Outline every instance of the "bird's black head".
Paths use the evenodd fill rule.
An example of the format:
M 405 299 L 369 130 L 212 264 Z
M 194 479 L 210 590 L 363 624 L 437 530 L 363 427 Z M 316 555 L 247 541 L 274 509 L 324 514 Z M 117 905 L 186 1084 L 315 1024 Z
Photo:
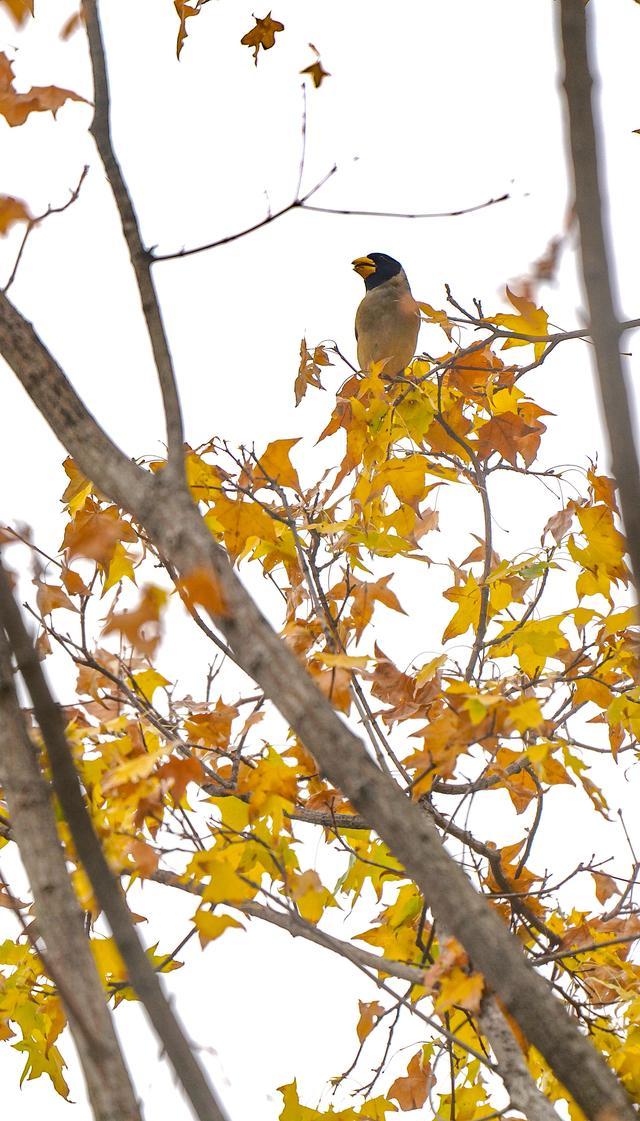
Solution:
M 398 275 L 403 267 L 399 262 L 387 254 L 375 252 L 365 257 L 357 258 L 352 262 L 354 270 L 364 279 L 367 291 L 375 288 Z

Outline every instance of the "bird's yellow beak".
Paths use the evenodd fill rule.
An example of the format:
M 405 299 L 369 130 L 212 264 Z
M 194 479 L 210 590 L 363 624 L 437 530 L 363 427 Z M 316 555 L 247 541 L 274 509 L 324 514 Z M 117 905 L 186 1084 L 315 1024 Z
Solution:
M 360 258 L 356 258 L 352 263 L 354 271 L 356 272 L 364 279 L 376 272 L 376 264 L 370 257 L 362 257 Z

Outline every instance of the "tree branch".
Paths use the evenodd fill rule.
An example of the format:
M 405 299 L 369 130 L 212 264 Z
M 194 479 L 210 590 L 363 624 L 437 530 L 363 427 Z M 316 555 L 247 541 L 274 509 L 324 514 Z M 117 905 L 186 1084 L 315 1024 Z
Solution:
M 498 1062 L 496 1072 L 504 1083 L 514 1107 L 524 1112 L 529 1121 L 558 1121 L 557 1114 L 550 1103 L 538 1089 L 526 1066 L 521 1050 L 493 996 L 488 995 L 483 1002 L 480 1017 L 480 1026 L 489 1041 Z M 412 985 L 423 985 L 425 969 L 421 967 L 382 957 L 330 935 L 291 911 L 278 911 L 255 902 L 232 903 L 233 908 L 247 915 L 277 926 L 295 937 L 302 937 L 350 961 L 355 965 L 407 981 Z M 186 883 L 173 873 L 159 870 L 150 877 L 156 882 L 198 895 L 203 894 L 200 885 Z M 485 1066 L 492 1066 L 481 1052 L 453 1037 L 453 1041 L 464 1048 Z M 438 1024 L 436 1029 L 449 1037 L 442 1024 Z
M 58 986 L 69 1020 L 96 1121 L 139 1121 L 140 1113 L 84 930 L 82 913 L 70 883 L 63 852 L 58 835 L 50 791 L 41 771 L 19 707 L 12 679 L 9 645 L 0 624 L 0 778 L 9 809 L 12 837 L 17 843 L 33 894 L 38 930 L 46 946 L 46 961 L 51 963 L 52 979 Z
M 183 458 L 184 433 L 182 416 L 174 368 L 157 295 L 151 273 L 151 257 L 142 241 L 138 221 L 131 197 L 113 147 L 110 126 L 110 100 L 103 41 L 98 12 L 97 0 L 82 0 L 82 10 L 87 30 L 94 83 L 95 112 L 90 130 L 93 136 L 115 199 L 140 296 L 142 308 L 160 384 L 167 430 L 168 458 L 168 469 L 181 475 L 184 469 Z
M 129 981 L 143 1004 L 182 1085 L 200 1121 L 225 1121 L 225 1116 L 163 992 L 157 975 L 150 963 L 139 939 L 120 886 L 111 873 L 86 808 L 72 755 L 66 740 L 61 711 L 53 699 L 36 653 L 10 589 L 4 569 L 0 565 L 0 620 L 5 630 L 20 672 L 31 698 L 35 714 L 48 754 L 54 789 L 70 829 L 77 852 L 99 902 L 106 916 L 127 970 Z M 64 935 L 64 924 L 59 930 Z
M 600 181 L 599 163 L 601 144 L 592 101 L 592 81 L 589 65 L 587 38 L 587 14 L 584 0 L 561 0 L 561 29 L 565 68 L 564 85 L 567 106 L 568 128 L 574 175 L 575 204 L 580 234 L 582 270 L 590 320 L 590 333 L 593 343 L 601 404 L 607 427 L 612 465 L 620 496 L 621 511 L 637 594 L 640 587 L 640 479 L 634 429 L 630 413 L 629 398 L 619 345 L 622 326 L 616 311 L 612 288 L 613 264 Z

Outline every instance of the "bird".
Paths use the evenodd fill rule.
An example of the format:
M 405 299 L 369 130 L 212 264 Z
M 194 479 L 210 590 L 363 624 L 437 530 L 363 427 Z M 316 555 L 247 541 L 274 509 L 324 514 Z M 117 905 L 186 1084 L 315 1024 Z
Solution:
M 401 374 L 414 357 L 420 323 L 419 305 L 413 297 L 405 271 L 399 261 L 384 253 L 374 252 L 352 261 L 353 269 L 364 279 L 366 292 L 357 310 L 355 324 L 358 363 L 361 371 L 369 372 L 371 364 L 384 360 L 383 374 L 394 377 Z

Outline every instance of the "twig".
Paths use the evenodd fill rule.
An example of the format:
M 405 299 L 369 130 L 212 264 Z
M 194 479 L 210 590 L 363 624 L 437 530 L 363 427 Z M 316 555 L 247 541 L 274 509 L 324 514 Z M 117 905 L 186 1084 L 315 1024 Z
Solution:
M 29 237 L 34 228 L 51 215 L 64 213 L 78 198 L 83 183 L 89 170 L 89 165 L 85 165 L 82 171 L 77 185 L 66 202 L 56 207 L 50 206 L 39 216 L 29 219 L 14 264 L 12 271 L 7 282 L 2 290 L 6 294 L 14 281 Z
M 103 40 L 98 13 L 97 0 L 82 0 L 82 10 L 87 30 L 94 82 L 95 113 L 90 130 L 93 136 L 111 186 L 139 291 L 143 313 L 157 370 L 162 397 L 167 431 L 168 469 L 182 479 L 184 469 L 183 454 L 184 434 L 182 417 L 174 368 L 157 295 L 151 272 L 151 258 L 142 241 L 138 221 L 131 197 L 113 147 L 110 129 L 110 99 Z

